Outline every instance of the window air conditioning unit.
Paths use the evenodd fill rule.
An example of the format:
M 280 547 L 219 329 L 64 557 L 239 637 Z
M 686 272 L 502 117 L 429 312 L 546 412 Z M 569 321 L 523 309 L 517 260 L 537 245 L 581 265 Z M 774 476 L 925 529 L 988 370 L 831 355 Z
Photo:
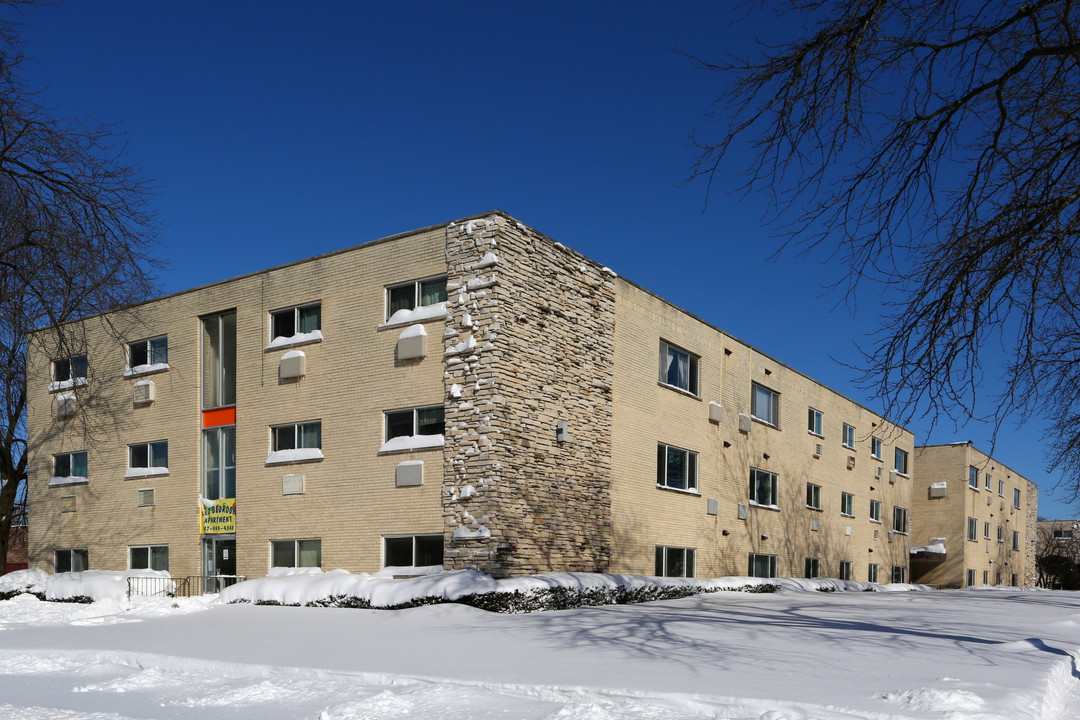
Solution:
M 141 507 L 153 506 L 155 503 L 155 492 L 153 488 L 144 488 L 138 490 L 138 506 Z
M 135 383 L 133 389 L 133 403 L 137 405 L 153 403 L 155 396 L 155 385 L 153 381 L 144 380 Z
M 714 401 L 709 401 L 709 421 L 717 424 L 722 422 L 723 418 L 723 408 L 721 404 Z
M 895 531 L 889 529 L 888 534 L 888 541 L 889 543 L 893 543 L 895 538 Z
M 401 332 L 397 344 L 397 360 L 409 360 L 423 358 L 426 354 L 426 331 L 423 325 L 417 324 L 408 327 Z
M 746 520 L 748 515 L 748 508 L 747 504 L 743 503 L 738 503 L 737 510 L 737 515 L 738 519 L 742 520 Z
M 402 487 L 421 486 L 423 483 L 423 461 L 403 461 L 396 466 L 395 487 Z
M 882 467 L 880 466 L 876 466 L 875 469 L 875 478 L 880 478 L 882 475 Z
M 898 470 L 890 470 L 889 480 L 890 484 L 894 484 L 897 482 Z
M 852 533 L 852 527 L 849 523 L 848 525 L 845 525 L 845 535 L 849 537 Z
M 740 412 L 739 417 L 739 432 L 744 433 L 749 433 L 751 429 L 752 423 L 751 417 L 748 415 Z
M 814 447 L 813 458 L 820 458 L 822 454 L 823 450 L 823 445 L 820 443 L 815 443 Z
M 820 527 L 819 519 L 815 517 L 811 519 L 811 531 L 819 531 Z
M 847 469 L 851 470 L 855 467 L 855 463 L 856 459 L 854 456 L 848 456 L 847 461 Z
M 61 393 L 55 396 L 56 408 L 56 416 L 59 418 L 67 418 L 75 415 L 76 405 L 76 395 L 73 393 Z
M 302 351 L 296 350 L 285 353 L 281 358 L 279 364 L 279 379 L 297 379 L 302 378 L 305 374 L 305 364 L 306 356 Z
M 305 486 L 305 476 L 300 474 L 285 474 L 282 479 L 282 495 L 304 494 Z

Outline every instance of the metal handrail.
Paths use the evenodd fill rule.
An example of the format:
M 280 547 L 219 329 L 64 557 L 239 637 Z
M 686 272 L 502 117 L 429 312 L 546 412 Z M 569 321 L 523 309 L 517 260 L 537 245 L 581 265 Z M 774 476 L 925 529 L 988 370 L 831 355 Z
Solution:
M 175 578 L 148 576 L 136 576 L 127 578 L 127 597 L 130 599 L 134 597 L 188 597 L 211 593 L 216 593 L 234 584 L 246 580 L 246 576 L 234 575 L 199 575 Z

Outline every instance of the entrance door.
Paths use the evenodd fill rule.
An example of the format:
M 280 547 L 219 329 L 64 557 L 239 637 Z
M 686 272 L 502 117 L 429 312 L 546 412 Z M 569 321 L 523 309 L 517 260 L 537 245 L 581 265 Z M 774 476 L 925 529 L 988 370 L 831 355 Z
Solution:
M 236 582 L 236 542 L 235 535 L 203 537 L 204 592 L 218 592 Z

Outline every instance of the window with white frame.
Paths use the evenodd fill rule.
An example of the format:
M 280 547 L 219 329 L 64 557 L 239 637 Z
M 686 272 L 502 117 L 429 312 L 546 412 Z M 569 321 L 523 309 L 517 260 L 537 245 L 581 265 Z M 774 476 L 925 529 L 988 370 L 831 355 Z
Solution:
M 663 488 L 679 490 L 697 490 L 697 453 L 665 444 L 660 442 L 657 447 L 657 485 Z
M 983 570 L 982 583 L 984 585 L 989 585 L 989 571 L 987 570 Z
M 820 576 L 819 559 L 817 558 L 806 558 L 804 566 L 804 578 L 817 578 Z
M 807 482 L 806 493 L 806 506 L 811 509 L 818 510 L 822 510 L 821 501 L 821 486 Z
M 967 522 L 967 540 L 972 541 L 977 541 L 977 520 L 972 517 L 968 517 Z
M 267 464 L 320 460 L 324 457 L 321 448 L 321 421 L 308 421 L 271 427 L 271 449 L 267 459 Z
M 979 487 L 978 478 L 979 473 L 977 468 L 973 466 L 969 466 L 969 487 L 978 491 Z
M 383 558 L 383 567 L 422 567 L 442 565 L 444 543 L 442 534 L 391 536 L 384 537 Z
M 966 585 L 970 587 L 976 585 L 976 571 L 973 569 L 966 569 Z
M 986 491 L 992 492 L 992 480 L 991 475 L 987 473 L 984 478 L 984 486 Z
M 749 490 L 751 503 L 762 506 L 778 507 L 778 476 L 774 473 L 754 468 L 750 468 L 750 486 Z
M 990 529 L 990 522 L 984 522 L 984 533 L 983 538 L 989 540 L 991 536 Z
M 1065 540 L 1072 538 L 1073 532 L 1071 529 L 1056 529 L 1052 531 L 1052 536 L 1054 539 Z
M 73 388 L 78 385 L 85 385 L 87 381 L 88 366 L 86 353 L 52 360 L 52 382 L 49 389 L 53 391 Z
M 898 565 L 894 565 L 892 568 L 892 583 L 906 583 L 906 574 L 907 570 L 906 566 Z
M 766 554 L 750 553 L 749 560 L 748 575 L 752 577 L 773 578 L 777 577 L 777 556 L 773 554 Z
M 54 551 L 54 573 L 75 572 L 80 572 L 89 569 L 88 552 L 87 548 L 72 548 L 70 549 L 59 549 Z
M 845 516 L 854 517 L 854 497 L 852 493 L 842 492 L 841 497 L 841 514 Z
M 844 580 L 852 580 L 852 563 L 849 561 L 841 561 L 839 569 L 839 579 Z
M 882 442 L 880 438 L 876 436 L 871 436 L 871 454 L 873 458 L 881 460 L 882 456 Z
M 770 425 L 779 427 L 779 394 L 766 386 L 756 383 L 752 383 L 751 414 L 753 418 Z
M 907 534 L 908 526 L 908 509 L 901 507 L 894 507 L 893 526 L 893 530 L 898 533 Z
M 443 434 L 445 425 L 444 418 L 444 407 L 439 405 L 389 411 L 385 412 L 385 439 L 390 440 L 401 437 L 426 435 L 431 436 Z
M 321 539 L 292 539 L 271 541 L 271 567 L 282 567 L 286 568 L 301 567 L 321 567 Z
M 877 500 L 870 500 L 869 517 L 871 521 L 881 523 L 881 502 Z
M 271 313 L 271 341 L 281 341 L 294 338 L 298 340 L 307 339 L 313 340 L 321 339 L 321 303 L 317 302 L 273 311 Z M 314 335 L 317 330 L 320 334 Z
M 907 476 L 908 472 L 908 452 L 896 447 L 894 454 L 894 468 L 899 474 Z
M 129 465 L 125 477 L 134 477 L 164 474 L 168 474 L 168 441 L 163 440 L 151 442 L 128 445 L 129 453 Z
M 868 565 L 867 582 L 878 583 L 878 565 L 875 563 L 869 563 Z
M 693 353 L 661 340 L 660 345 L 660 362 L 659 379 L 660 383 L 694 395 L 698 395 L 699 380 L 699 357 Z
M 1011 548 L 1014 552 L 1019 550 L 1019 531 L 1012 531 L 1012 541 Z
M 815 435 L 823 437 L 823 417 L 822 412 L 812 407 L 808 409 L 808 431 Z
M 663 546 L 655 546 L 655 575 L 662 577 L 685 577 L 690 578 L 695 577 L 695 562 L 696 550 L 692 548 L 687 548 Z
M 150 546 L 129 546 L 129 569 L 148 569 L 167 572 L 169 568 L 169 550 L 168 545 L 154 545 Z
M 446 275 L 432 277 L 389 286 L 386 288 L 387 322 L 394 322 L 396 313 L 403 312 L 397 317 L 401 319 L 406 312 L 413 311 L 421 308 L 434 306 L 447 301 Z
M 1014 489 L 1013 496 L 1013 507 L 1019 509 L 1020 507 L 1020 489 Z
M 844 423 L 842 427 L 842 443 L 845 448 L 851 449 L 855 449 L 855 427 L 846 423 Z
M 997 529 L 997 541 L 1003 543 L 1004 541 L 1004 527 L 998 524 Z
M 88 480 L 87 452 L 83 451 L 57 454 L 53 456 L 53 475 L 51 484 L 62 484 Z
M 128 343 L 128 368 L 134 372 L 141 368 L 146 370 L 168 364 L 168 349 L 167 336 L 162 335 L 155 337 Z
M 1000 497 L 1004 497 L 1005 483 L 999 480 L 998 483 L 998 494 Z

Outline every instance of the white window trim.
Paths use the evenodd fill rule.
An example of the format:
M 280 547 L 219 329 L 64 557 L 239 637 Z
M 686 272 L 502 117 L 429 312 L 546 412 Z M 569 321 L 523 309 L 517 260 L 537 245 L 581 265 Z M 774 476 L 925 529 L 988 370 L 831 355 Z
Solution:
M 768 386 L 752 380 L 751 395 L 751 416 L 752 420 L 773 428 L 779 428 L 778 419 L 779 421 L 779 401 L 780 393 L 774 390 Z M 761 388 L 772 394 L 774 398 L 773 406 L 777 422 L 773 422 L 767 419 L 757 416 L 753 412 L 754 399 L 756 395 L 756 388 Z
M 304 569 L 307 568 L 322 568 L 322 556 L 321 537 L 311 537 L 307 538 L 289 538 L 271 539 L 269 542 L 269 551 L 268 564 L 270 568 Z M 319 541 L 319 551 L 320 565 L 299 565 L 300 553 L 299 542 Z M 277 566 L 273 565 L 274 550 L 274 543 L 293 543 L 294 560 L 297 564 L 289 566 Z
M 668 383 L 663 377 L 663 365 L 660 365 L 658 383 L 659 385 L 693 398 L 700 398 L 700 356 L 678 345 L 669 342 L 660 338 L 660 363 L 666 362 L 668 348 L 687 355 L 688 385 L 695 379 L 697 387 L 690 389 Z
M 158 440 L 139 443 L 134 443 L 127 446 L 128 452 L 128 467 L 124 475 L 125 479 L 150 477 L 155 476 L 167 476 L 170 474 L 168 466 L 130 466 L 132 449 L 137 447 L 146 446 L 149 461 L 150 446 L 154 444 L 164 442 L 166 446 L 166 455 L 168 455 L 168 440 Z
M 822 429 L 822 431 L 818 432 L 808 427 L 807 432 L 811 435 L 823 439 L 825 437 L 823 433 L 824 427 L 823 416 L 823 412 L 811 406 L 812 407 L 808 407 L 808 425 L 809 423 L 809 413 L 813 412 L 817 414 L 817 418 Z
M 383 290 L 384 310 L 384 321 L 377 326 L 381 328 L 393 327 L 444 318 L 447 313 L 448 301 L 442 301 L 428 305 L 420 305 L 420 284 L 441 278 L 448 282 L 448 277 L 446 272 L 430 276 L 384 286 Z M 389 315 L 390 303 L 390 293 L 392 289 L 404 287 L 412 284 L 414 290 L 415 306 L 410 310 L 399 310 L 393 315 Z M 448 299 L 450 288 L 448 284 L 446 288 Z M 394 317 L 399 317 L 395 321 Z
M 842 446 L 847 449 L 854 451 L 856 449 L 855 444 L 856 440 L 855 438 L 856 430 L 854 426 L 847 423 L 843 423 L 842 428 Z M 849 432 L 847 432 L 850 428 L 850 444 L 848 439 Z

